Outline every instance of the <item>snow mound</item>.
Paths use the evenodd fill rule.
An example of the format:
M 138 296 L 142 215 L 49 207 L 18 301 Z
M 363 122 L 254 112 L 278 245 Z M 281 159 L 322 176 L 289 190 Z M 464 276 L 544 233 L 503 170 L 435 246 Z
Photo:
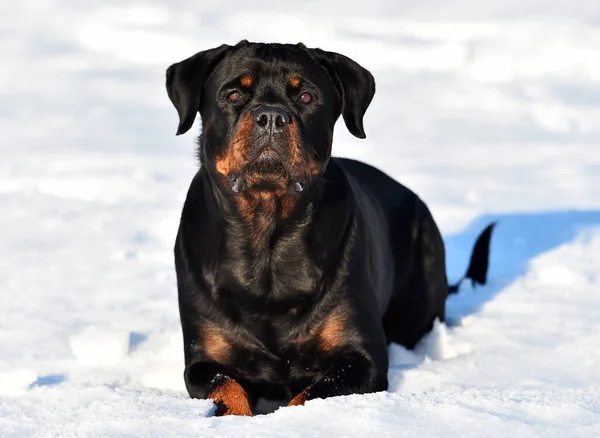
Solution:
M 69 341 L 71 350 L 76 359 L 83 365 L 94 366 L 114 366 L 122 363 L 129 353 L 130 341 L 130 332 L 103 327 L 91 326 L 72 336 Z
M 0 372 L 0 395 L 13 396 L 21 395 L 27 392 L 32 384 L 34 384 L 38 377 L 36 373 L 33 370 L 25 368 L 18 368 L 10 371 Z

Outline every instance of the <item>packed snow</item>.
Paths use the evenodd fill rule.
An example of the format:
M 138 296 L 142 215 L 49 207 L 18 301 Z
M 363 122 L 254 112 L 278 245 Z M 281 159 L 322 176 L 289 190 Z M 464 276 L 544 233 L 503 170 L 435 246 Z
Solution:
M 597 0 L 394 1 L 266 2 L 130 1 L 22 0 L 0 4 L 0 133 L 0 437 L 53 436 L 208 436 L 212 437 L 413 436 L 527 436 L 600 437 L 600 85 L 600 9 Z M 466 286 L 448 301 L 448 323 L 438 325 L 413 352 L 391 345 L 390 392 L 310 401 L 303 407 L 282 407 L 264 416 L 215 418 L 213 402 L 188 399 L 183 383 L 183 359 L 172 252 L 182 202 L 196 167 L 194 143 L 199 121 L 188 135 L 174 137 L 178 118 L 164 91 L 165 67 L 202 49 L 241 40 L 302 42 L 346 54 L 374 72 L 378 90 L 365 121 L 367 140 L 355 139 L 338 123 L 333 153 L 371 162 L 416 191 L 429 205 L 446 239 L 450 280 L 462 276 L 476 235 L 491 220 L 499 221 L 492 242 L 489 285 L 473 289 Z

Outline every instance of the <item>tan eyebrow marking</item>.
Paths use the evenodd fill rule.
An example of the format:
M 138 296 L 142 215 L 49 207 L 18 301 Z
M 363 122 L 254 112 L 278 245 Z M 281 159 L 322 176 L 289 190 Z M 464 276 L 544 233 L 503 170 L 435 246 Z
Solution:
M 245 76 L 243 76 L 240 80 L 241 85 L 245 87 L 251 87 L 253 83 L 253 79 L 251 76 L 247 75 Z
M 290 77 L 289 83 L 293 88 L 297 88 L 300 86 L 301 80 L 299 77 L 295 76 L 291 78 Z

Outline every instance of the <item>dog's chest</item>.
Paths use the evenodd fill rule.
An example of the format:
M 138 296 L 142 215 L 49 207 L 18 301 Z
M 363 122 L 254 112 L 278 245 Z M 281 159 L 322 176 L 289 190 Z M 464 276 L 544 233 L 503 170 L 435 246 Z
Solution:
M 221 254 L 221 261 L 216 280 L 218 290 L 227 290 L 232 301 L 251 306 L 255 303 L 258 307 L 257 311 L 293 311 L 307 300 L 311 300 L 318 293 L 318 289 L 321 282 L 322 271 L 305 248 L 304 242 L 299 238 L 285 240 L 281 239 L 277 244 L 267 250 L 251 253 L 241 253 L 238 248 L 225 247 Z
M 220 265 L 215 279 L 219 303 L 234 325 L 238 327 L 237 334 L 231 340 L 232 351 L 229 359 L 235 363 L 235 372 L 244 378 L 259 382 L 279 384 L 289 387 L 301 386 L 322 367 L 317 352 L 317 340 L 312 339 L 307 317 L 322 297 L 322 279 L 323 271 L 299 236 L 287 236 L 279 239 L 269 250 L 251 254 L 240 250 L 239 246 L 225 245 L 220 254 Z

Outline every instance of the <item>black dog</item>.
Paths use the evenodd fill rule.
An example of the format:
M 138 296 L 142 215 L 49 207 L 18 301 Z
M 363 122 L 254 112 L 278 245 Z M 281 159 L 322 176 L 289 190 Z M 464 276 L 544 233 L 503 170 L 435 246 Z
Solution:
M 411 348 L 430 330 L 436 318 L 443 322 L 448 292 L 443 240 L 426 205 L 412 192 L 373 167 L 357 161 L 330 157 L 334 124 L 341 114 L 350 133 L 364 139 L 363 117 L 375 93 L 374 79 L 368 71 L 345 56 L 301 45 L 257 44 L 243 41 L 235 46 L 225 45 L 199 53 L 167 69 L 167 92 L 180 117 L 177 134 L 187 133 L 199 111 L 204 126 L 199 141 L 200 168 L 188 191 L 175 247 L 175 256 L 185 356 L 185 382 L 191 398 L 211 398 L 217 403 L 217 415 L 250 415 L 258 397 L 291 399 L 290 405 L 302 404 L 308 399 L 387 390 L 388 343 L 395 342 Z M 474 281 L 485 282 L 491 227 L 479 239 L 468 274 Z

